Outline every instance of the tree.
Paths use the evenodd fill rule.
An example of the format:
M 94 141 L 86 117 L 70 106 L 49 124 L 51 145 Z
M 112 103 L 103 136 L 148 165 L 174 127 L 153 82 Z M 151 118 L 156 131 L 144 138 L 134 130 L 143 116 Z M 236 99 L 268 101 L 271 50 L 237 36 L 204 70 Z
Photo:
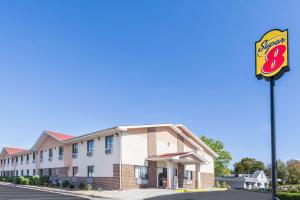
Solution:
M 290 183 L 292 184 L 296 184 L 300 182 L 300 160 L 289 160 L 287 163 L 288 172 L 289 174 L 288 178 Z
M 264 163 L 260 161 L 258 161 L 253 158 L 244 158 L 239 162 L 234 163 L 234 170 L 236 175 L 239 174 L 249 174 L 253 173 L 257 170 L 264 170 L 265 168 Z
M 282 183 L 285 184 L 288 178 L 289 173 L 288 170 L 286 163 L 280 160 L 277 160 L 277 178 L 282 180 Z M 266 175 L 270 178 L 272 177 L 272 166 L 270 165 L 269 164 L 265 170 Z
M 218 176 L 229 175 L 230 173 L 229 165 L 231 160 L 232 160 L 232 157 L 230 153 L 224 149 L 224 145 L 221 141 L 212 139 L 213 138 L 209 138 L 204 135 L 199 138 L 214 151 L 220 156 L 216 158 L 214 162 L 215 172 L 215 176 Z

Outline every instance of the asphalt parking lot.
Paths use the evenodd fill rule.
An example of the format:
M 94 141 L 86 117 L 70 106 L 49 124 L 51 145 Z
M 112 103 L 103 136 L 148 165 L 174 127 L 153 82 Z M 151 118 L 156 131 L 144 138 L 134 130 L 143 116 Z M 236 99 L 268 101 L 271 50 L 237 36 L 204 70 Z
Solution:
M 74 196 L 63 195 L 54 193 L 47 192 L 34 190 L 19 188 L 8 186 L 0 185 L 0 200 L 87 200 L 86 198 L 82 198 Z
M 232 191 L 218 192 L 214 192 L 194 193 L 186 193 L 174 194 L 156 197 L 146 199 L 148 200 L 271 200 L 272 198 L 271 194 L 269 193 L 263 193 L 253 192 L 241 190 L 230 190 Z

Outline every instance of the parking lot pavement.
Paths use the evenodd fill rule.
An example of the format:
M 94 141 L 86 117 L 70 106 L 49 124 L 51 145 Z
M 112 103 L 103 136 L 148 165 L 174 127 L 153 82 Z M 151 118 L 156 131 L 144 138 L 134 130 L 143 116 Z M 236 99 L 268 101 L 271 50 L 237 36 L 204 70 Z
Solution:
M 82 198 L 74 196 L 65 195 L 47 192 L 20 188 L 8 186 L 0 185 L 0 200 L 87 200 L 87 198 Z
M 271 194 L 269 193 L 261 193 L 242 190 L 229 190 L 231 191 L 215 192 L 207 192 L 201 193 L 203 192 L 197 193 L 182 193 L 162 196 L 150 198 L 146 199 L 148 200 L 271 200 L 272 198 Z

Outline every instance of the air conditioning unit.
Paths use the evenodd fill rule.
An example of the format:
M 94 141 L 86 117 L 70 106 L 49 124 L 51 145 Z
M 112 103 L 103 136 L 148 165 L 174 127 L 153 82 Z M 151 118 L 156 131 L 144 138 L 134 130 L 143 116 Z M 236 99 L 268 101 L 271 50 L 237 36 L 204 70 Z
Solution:
M 93 152 L 91 151 L 89 152 L 87 152 L 87 156 L 89 156 L 89 157 L 93 156 Z
M 32 163 L 35 163 L 37 161 L 33 160 L 32 159 Z
M 73 154 L 72 153 L 72 158 L 75 159 L 77 158 L 77 153 Z
M 112 149 L 106 149 L 105 152 L 107 154 L 111 154 L 112 153 Z
M 40 163 L 44 162 L 43 161 L 43 159 L 40 159 Z
M 51 162 L 52 161 L 52 157 L 49 157 L 48 160 L 49 161 Z
M 59 160 L 63 160 L 63 155 L 60 155 L 59 158 Z
M 142 181 L 142 179 L 141 178 L 137 178 L 136 180 L 136 184 L 141 185 Z

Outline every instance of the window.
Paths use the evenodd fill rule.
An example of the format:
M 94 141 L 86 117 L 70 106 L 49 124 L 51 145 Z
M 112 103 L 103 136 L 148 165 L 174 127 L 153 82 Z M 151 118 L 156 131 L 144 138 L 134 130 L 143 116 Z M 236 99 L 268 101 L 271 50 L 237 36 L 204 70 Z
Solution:
M 48 154 L 49 152 L 49 158 L 52 158 L 53 156 L 53 150 L 54 149 L 50 148 Z
M 79 176 L 78 175 L 78 167 L 73 167 L 73 177 Z
M 52 176 L 52 169 L 49 169 L 49 176 Z
M 184 173 L 184 179 L 188 180 L 192 180 L 192 171 L 189 171 L 185 170 Z
M 59 156 L 63 156 L 64 154 L 64 148 L 63 147 L 59 147 Z
M 18 170 L 16 170 L 16 176 L 20 175 L 18 174 Z
M 27 169 L 27 174 L 25 175 L 29 176 L 29 169 Z
M 73 154 L 77 154 L 78 152 L 78 143 L 74 143 L 76 144 L 72 144 L 72 152 Z
M 144 166 L 134 166 L 134 170 L 135 176 L 136 179 L 140 179 L 139 178 L 143 180 L 147 180 L 148 178 L 148 167 Z
M 87 152 L 93 152 L 94 148 L 94 140 L 88 140 L 87 143 Z
M 21 172 L 21 176 L 24 176 L 24 173 L 22 169 Z
M 34 168 L 33 170 L 33 176 L 37 175 L 36 174 L 36 170 Z
M 44 170 L 42 169 L 39 170 L 39 175 L 42 176 L 44 175 Z
M 40 151 L 40 159 L 42 162 L 43 158 L 43 151 L 44 150 Z
M 21 155 L 21 163 L 23 163 L 23 155 Z
M 106 136 L 105 139 L 105 153 L 108 154 L 112 153 L 113 145 L 113 136 Z
M 29 161 L 29 154 L 27 154 L 26 157 L 26 161 Z
M 88 166 L 87 169 L 88 173 L 88 177 L 93 177 L 94 173 L 94 166 Z
M 33 159 L 34 161 L 35 159 L 35 153 L 34 151 L 32 155 Z M 29 159 L 28 158 L 28 160 L 29 160 Z
M 10 159 L 8 157 L 8 163 L 7 161 L 8 165 L 10 163 Z

